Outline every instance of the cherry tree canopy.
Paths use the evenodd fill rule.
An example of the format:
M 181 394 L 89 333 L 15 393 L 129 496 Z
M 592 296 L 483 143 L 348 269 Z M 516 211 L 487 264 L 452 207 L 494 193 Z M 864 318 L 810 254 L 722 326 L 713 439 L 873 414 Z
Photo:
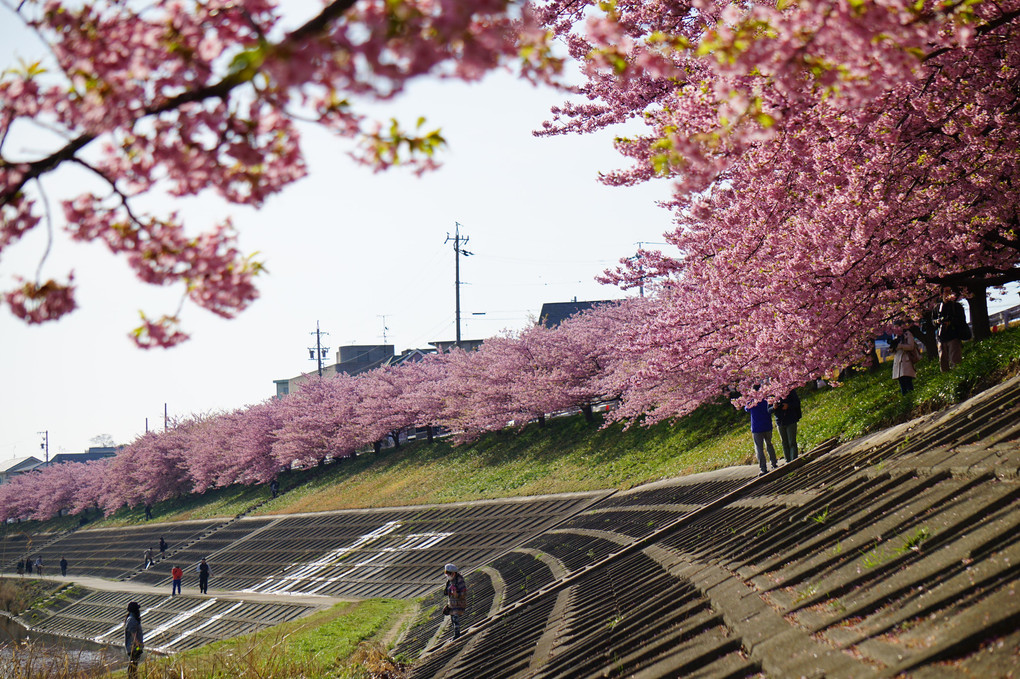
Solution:
M 898 313 L 916 316 L 939 284 L 964 285 L 982 302 L 986 286 L 1020 280 L 1020 222 L 1017 203 L 1020 162 L 1020 2 L 943 2 L 823 0 L 816 2 L 628 1 L 596 3 L 556 0 L 545 6 L 541 17 L 567 41 L 574 57 L 587 60 L 586 105 L 563 105 L 541 133 L 589 132 L 630 118 L 645 121 L 647 134 L 617 140 L 618 150 L 633 161 L 632 167 L 602 177 L 609 184 L 629 184 L 663 176 L 675 180 L 672 208 L 679 226 L 666 238 L 681 251 L 677 258 L 650 251 L 607 275 L 608 282 L 657 287 L 660 307 L 630 345 L 656 368 L 664 398 L 653 405 L 663 417 L 683 413 L 731 383 L 745 393 L 769 377 L 768 395 L 775 398 L 806 378 L 863 359 L 869 338 Z

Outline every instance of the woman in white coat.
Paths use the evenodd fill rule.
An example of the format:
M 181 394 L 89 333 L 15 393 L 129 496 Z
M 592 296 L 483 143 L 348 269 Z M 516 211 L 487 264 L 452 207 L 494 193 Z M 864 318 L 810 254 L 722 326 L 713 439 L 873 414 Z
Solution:
M 915 364 L 920 358 L 920 353 L 917 342 L 910 330 L 898 321 L 894 326 L 894 334 L 889 346 L 894 349 L 892 377 L 899 382 L 901 394 L 905 394 L 913 390 L 913 379 L 916 375 Z

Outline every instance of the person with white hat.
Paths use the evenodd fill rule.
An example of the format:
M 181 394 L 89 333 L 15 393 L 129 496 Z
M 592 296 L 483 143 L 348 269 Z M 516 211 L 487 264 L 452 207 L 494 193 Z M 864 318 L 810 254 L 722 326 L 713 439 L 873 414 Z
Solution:
M 448 597 L 448 604 L 444 609 L 444 615 L 450 615 L 453 631 L 453 639 L 458 639 L 460 632 L 460 615 L 465 612 L 467 605 L 467 592 L 468 588 L 465 580 L 455 564 L 447 564 L 444 569 L 447 580 L 445 593 Z

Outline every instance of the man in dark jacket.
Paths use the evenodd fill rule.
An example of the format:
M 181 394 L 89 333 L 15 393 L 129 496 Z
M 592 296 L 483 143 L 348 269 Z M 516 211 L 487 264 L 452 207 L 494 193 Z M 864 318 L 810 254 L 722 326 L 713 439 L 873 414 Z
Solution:
M 202 558 L 197 568 L 199 575 L 200 594 L 207 594 L 209 577 L 211 573 L 211 570 L 205 558 Z
M 787 396 L 769 408 L 775 417 L 786 462 L 791 462 L 798 457 L 798 448 L 796 439 L 797 433 L 797 424 L 802 416 L 800 400 L 797 392 L 794 388 Z
M 971 335 L 962 304 L 958 301 L 955 290 L 948 285 L 942 288 L 942 301 L 935 309 L 932 318 L 936 336 L 941 372 L 948 372 L 953 366 L 962 362 L 962 340 L 970 339 Z

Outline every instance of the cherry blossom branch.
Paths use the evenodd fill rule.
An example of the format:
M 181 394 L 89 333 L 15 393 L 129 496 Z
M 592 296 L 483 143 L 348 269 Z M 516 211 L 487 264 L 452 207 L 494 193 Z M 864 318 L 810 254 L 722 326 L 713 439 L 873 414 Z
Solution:
M 137 120 L 178 109 L 187 104 L 200 102 L 210 99 L 224 99 L 234 89 L 253 80 L 259 71 L 255 70 L 239 70 L 228 74 L 216 83 L 184 92 L 159 104 L 147 107 L 137 116 Z M 6 203 L 19 193 L 28 181 L 54 170 L 62 163 L 72 158 L 96 138 L 94 134 L 84 133 L 47 157 L 18 166 L 24 168 L 19 181 L 12 182 L 0 196 L 0 204 Z M 334 0 L 310 20 L 281 39 L 278 43 L 266 45 L 265 57 L 282 52 L 303 40 L 322 34 L 334 20 L 340 17 L 355 4 L 358 0 Z
M 37 267 L 35 279 L 37 285 L 41 279 L 42 269 L 51 251 L 53 240 L 53 231 L 52 216 L 48 198 L 44 190 L 40 179 L 36 179 L 36 185 L 44 206 L 44 219 L 46 226 L 46 231 L 47 237 L 45 249 Z

